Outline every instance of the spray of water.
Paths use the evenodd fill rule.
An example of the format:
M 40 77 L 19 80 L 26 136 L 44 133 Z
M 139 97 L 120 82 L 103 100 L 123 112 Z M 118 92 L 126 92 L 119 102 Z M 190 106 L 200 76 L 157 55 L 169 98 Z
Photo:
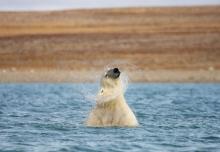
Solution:
M 84 99 L 84 101 L 88 101 L 92 103 L 93 104 L 94 104 L 96 100 L 97 88 L 98 90 L 98 83 L 95 83 L 95 87 L 96 85 L 97 87 L 91 88 L 85 87 L 81 87 L 79 92 L 82 96 Z
M 102 93 L 101 86 L 99 86 L 100 84 L 101 76 L 95 85 L 97 89 L 94 92 L 94 89 L 89 90 L 87 89 L 82 89 L 81 93 L 87 101 L 89 101 L 93 103 L 96 102 L 98 104 L 105 103 L 114 99 L 118 97 L 121 93 L 125 93 L 127 89 L 128 83 L 128 76 L 125 71 L 121 71 L 120 80 L 122 88 L 115 88 L 111 93 L 111 94 L 103 96 Z M 108 67 L 106 67 L 104 72 L 103 75 L 110 69 L 112 68 Z
M 122 85 L 123 89 L 122 87 L 123 90 L 123 93 L 125 93 L 127 89 L 129 80 L 128 78 L 128 74 L 127 76 L 126 72 L 122 72 L 121 77 Z
M 120 69 L 121 72 L 120 79 L 122 85 L 122 89 L 123 93 L 125 93 L 127 89 L 128 83 L 129 81 L 128 76 L 126 72 L 126 71 Z M 105 67 L 104 73 L 105 73 L 109 70 L 115 67 L 118 67 L 116 66 L 109 66 Z M 99 81 L 101 79 L 100 77 Z

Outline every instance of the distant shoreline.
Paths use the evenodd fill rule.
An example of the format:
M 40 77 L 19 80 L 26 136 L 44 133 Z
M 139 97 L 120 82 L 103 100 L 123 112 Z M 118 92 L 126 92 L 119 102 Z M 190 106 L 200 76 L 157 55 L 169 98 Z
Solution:
M 72 71 L 74 70 L 37 70 L 9 71 L 5 71 L 1 70 L 0 73 L 0 83 L 18 83 L 25 82 L 23 83 L 44 82 L 54 83 L 77 82 L 95 82 L 99 81 L 99 79 L 102 73 L 102 71 L 90 70 Z M 209 71 L 207 70 L 201 70 L 197 71 L 187 70 L 182 71 L 180 70 L 155 70 L 143 71 L 140 70 L 136 71 L 126 71 L 127 76 L 128 75 L 130 83 L 131 82 L 185 82 L 210 83 L 208 82 L 220 83 L 220 70 Z

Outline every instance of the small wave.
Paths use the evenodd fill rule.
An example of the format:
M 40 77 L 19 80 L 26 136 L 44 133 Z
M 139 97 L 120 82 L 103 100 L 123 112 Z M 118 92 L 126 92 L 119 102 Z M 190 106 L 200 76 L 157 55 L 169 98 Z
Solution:
M 215 141 L 218 140 L 219 142 L 220 138 L 220 137 L 216 136 L 205 136 L 207 137 L 203 137 L 202 139 Z

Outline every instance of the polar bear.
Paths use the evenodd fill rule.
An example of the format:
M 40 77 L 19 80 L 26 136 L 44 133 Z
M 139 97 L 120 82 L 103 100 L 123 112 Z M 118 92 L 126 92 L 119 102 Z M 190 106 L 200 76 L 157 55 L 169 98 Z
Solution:
M 122 81 L 120 77 L 120 73 L 121 73 L 118 68 L 114 68 L 109 70 L 102 76 L 101 81 L 101 87 L 99 92 L 98 93 L 96 101 L 96 105 L 92 110 L 90 113 L 86 122 L 86 126 L 91 127 L 111 127 L 115 126 L 122 127 L 134 127 L 138 126 L 138 122 L 134 114 L 126 102 L 125 97 L 124 99 L 124 94 Z

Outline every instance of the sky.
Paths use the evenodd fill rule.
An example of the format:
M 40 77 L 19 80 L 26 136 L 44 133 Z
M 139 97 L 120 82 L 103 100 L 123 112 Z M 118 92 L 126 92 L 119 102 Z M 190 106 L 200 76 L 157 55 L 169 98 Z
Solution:
M 119 7 L 131 7 L 148 6 L 152 7 L 157 6 L 184 6 L 205 5 L 220 5 L 220 0 L 0 0 L 0 11 L 24 11 L 33 10 L 37 11 L 46 10 L 55 10 L 72 9 L 93 8 L 100 8 Z

